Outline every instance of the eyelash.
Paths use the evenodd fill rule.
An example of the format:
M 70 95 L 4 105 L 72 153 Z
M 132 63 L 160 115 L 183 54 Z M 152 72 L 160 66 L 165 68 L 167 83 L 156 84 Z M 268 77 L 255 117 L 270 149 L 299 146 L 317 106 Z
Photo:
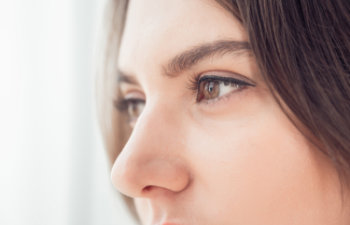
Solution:
M 249 86 L 255 86 L 255 85 L 235 78 L 213 75 L 206 75 L 202 76 L 200 75 L 196 75 L 198 76 L 193 76 L 190 80 L 190 82 L 189 89 L 193 91 L 196 96 L 196 102 L 199 103 L 203 101 L 209 102 L 218 100 L 226 95 L 219 97 L 218 97 L 214 99 L 206 100 L 199 99 L 200 89 L 202 81 L 203 82 L 214 82 L 218 83 L 222 82 L 237 86 L 237 91 L 241 90 Z

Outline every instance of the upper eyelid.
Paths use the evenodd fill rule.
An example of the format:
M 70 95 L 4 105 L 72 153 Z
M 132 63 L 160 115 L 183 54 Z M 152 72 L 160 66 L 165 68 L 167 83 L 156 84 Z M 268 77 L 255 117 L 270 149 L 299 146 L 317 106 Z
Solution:
M 235 80 L 242 81 L 246 83 L 248 83 L 254 86 L 256 86 L 256 82 L 246 76 L 240 74 L 232 71 L 214 70 L 213 71 L 209 71 L 200 73 L 197 78 L 198 80 L 198 81 L 203 77 L 207 77 L 212 76 L 213 78 L 217 78 L 219 79 L 224 78 L 231 79 L 231 78 Z
M 224 82 L 226 81 L 229 82 L 234 82 L 238 83 L 242 85 L 248 85 L 255 86 L 255 84 L 253 84 L 244 80 L 239 79 L 232 77 L 227 77 L 212 75 L 207 75 L 202 77 L 200 77 L 198 82 L 200 83 L 207 80 L 216 80 Z
M 225 81 L 225 80 L 231 83 L 235 82 L 244 85 L 256 86 L 256 83 L 247 77 L 234 72 L 225 71 L 219 70 L 212 70 L 204 72 L 197 74 L 192 74 L 189 78 L 189 83 L 188 88 L 194 92 L 198 91 L 199 85 L 203 80 L 203 78 L 207 78 L 213 80 L 218 80 Z
M 133 94 L 138 95 L 139 95 L 140 98 L 145 98 L 145 95 L 143 91 L 140 86 L 136 85 L 138 84 L 133 84 L 125 82 L 122 82 L 118 84 L 117 88 L 120 96 L 124 98 L 126 96 L 133 93 Z

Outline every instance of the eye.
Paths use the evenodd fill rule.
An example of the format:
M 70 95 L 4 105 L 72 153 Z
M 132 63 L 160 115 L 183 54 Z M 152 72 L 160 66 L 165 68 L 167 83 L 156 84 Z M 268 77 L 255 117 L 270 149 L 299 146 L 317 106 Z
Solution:
M 199 78 L 197 82 L 196 80 L 196 87 L 197 93 L 196 102 L 217 100 L 226 95 L 232 92 L 241 90 L 249 86 L 254 86 L 254 85 L 244 81 L 235 78 L 229 77 L 224 77 L 212 75 L 206 75 Z
M 128 118 L 130 124 L 133 125 L 142 112 L 145 105 L 145 100 L 141 99 L 133 98 L 129 98 L 131 99 L 119 99 L 114 102 L 115 107 L 122 113 L 123 113 L 127 114 Z

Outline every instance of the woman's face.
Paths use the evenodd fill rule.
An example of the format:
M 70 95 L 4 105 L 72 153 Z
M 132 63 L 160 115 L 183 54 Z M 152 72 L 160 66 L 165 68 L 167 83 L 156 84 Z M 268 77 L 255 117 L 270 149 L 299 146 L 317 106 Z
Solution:
M 340 188 L 335 170 L 326 157 L 310 145 L 280 109 L 259 73 L 256 62 L 247 42 L 247 35 L 239 22 L 229 12 L 214 1 L 204 0 L 155 0 L 151 1 L 131 0 L 129 7 L 118 62 L 121 97 L 118 108 L 129 115 L 129 123 L 133 130 L 127 143 L 113 166 L 112 179 L 115 187 L 123 193 L 133 198 L 142 222 L 147 225 L 170 224 L 186 225 L 279 224 L 343 224 L 347 214 L 341 211 Z

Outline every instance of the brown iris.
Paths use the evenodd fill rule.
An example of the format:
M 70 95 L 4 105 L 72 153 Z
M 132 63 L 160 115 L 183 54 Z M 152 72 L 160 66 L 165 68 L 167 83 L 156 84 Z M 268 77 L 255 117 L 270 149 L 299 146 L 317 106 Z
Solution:
M 200 82 L 197 98 L 197 101 L 200 101 L 204 99 L 207 100 L 214 99 L 218 97 L 220 92 L 219 81 L 211 80 L 208 80 Z
M 131 101 L 128 105 L 128 110 L 129 118 L 132 120 L 136 120 L 138 118 L 142 111 L 144 106 L 144 101 L 140 100 L 133 100 L 135 101 Z

